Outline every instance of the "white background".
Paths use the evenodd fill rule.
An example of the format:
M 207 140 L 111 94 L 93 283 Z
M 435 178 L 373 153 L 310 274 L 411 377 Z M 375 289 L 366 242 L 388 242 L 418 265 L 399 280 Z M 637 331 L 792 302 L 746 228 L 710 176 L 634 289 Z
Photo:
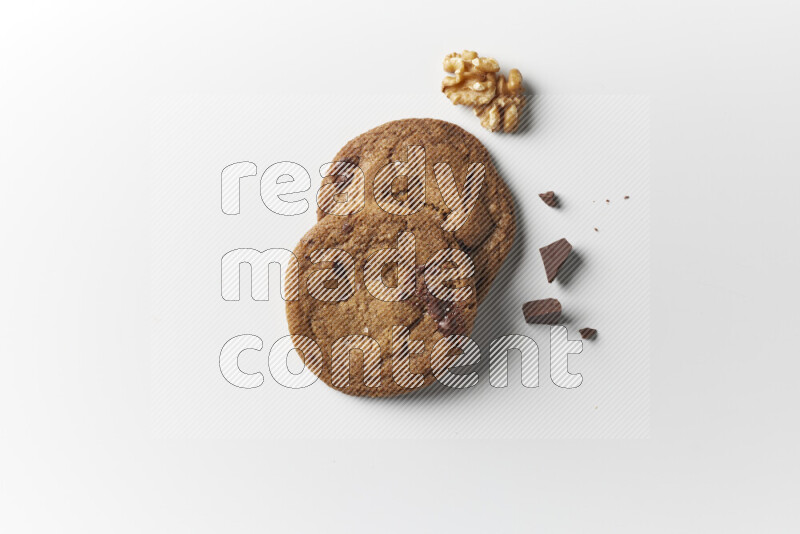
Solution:
M 3 295 L 0 348 L 3 353 L 0 522 L 4 531 L 211 531 L 228 530 L 531 531 L 797 531 L 797 361 L 792 337 L 797 331 L 798 134 L 798 4 L 788 2 L 567 2 L 403 4 L 384 9 L 373 3 L 287 6 L 148 2 L 127 5 L 31 2 L 3 8 L 0 24 L 1 69 L 0 157 L 3 165 Z M 439 77 L 439 57 L 467 46 L 519 68 L 537 92 L 547 94 L 646 94 L 652 102 L 652 268 L 651 438 L 646 440 L 408 441 L 156 440 L 151 437 L 148 340 L 148 109 L 155 95 L 191 92 L 206 94 L 426 93 Z

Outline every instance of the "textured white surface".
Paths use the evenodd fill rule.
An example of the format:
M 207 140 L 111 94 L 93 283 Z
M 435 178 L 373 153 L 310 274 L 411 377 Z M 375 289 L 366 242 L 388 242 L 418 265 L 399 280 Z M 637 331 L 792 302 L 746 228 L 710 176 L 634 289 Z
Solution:
M 421 531 L 796 532 L 798 463 L 797 390 L 792 381 L 800 368 L 792 345 L 797 326 L 798 219 L 797 126 L 800 119 L 797 23 L 800 5 L 791 1 L 585 1 L 508 3 L 405 3 L 386 13 L 371 3 L 226 3 L 211 7 L 189 2 L 138 2 L 127 6 L 81 2 L 29 2 L 3 8 L 0 36 L 2 74 L 0 135 L 4 180 L 2 219 L 3 234 L 0 405 L 3 423 L 0 530 L 12 532 L 298 531 Z M 367 441 L 152 439 L 151 426 L 148 197 L 149 111 L 154 98 L 167 94 L 349 94 L 428 94 L 441 77 L 439 57 L 459 47 L 472 47 L 520 69 L 537 92 L 556 95 L 649 94 L 651 105 L 651 261 L 652 267 L 651 438 L 646 440 Z

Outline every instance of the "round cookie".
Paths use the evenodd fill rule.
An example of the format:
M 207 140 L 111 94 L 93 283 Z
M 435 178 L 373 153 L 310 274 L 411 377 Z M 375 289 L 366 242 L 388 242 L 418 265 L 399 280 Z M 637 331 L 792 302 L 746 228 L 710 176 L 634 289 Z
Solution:
M 453 276 L 453 281 L 445 283 L 449 297 L 458 291 L 469 298 L 453 302 L 433 296 L 438 291 L 432 283 L 436 275 L 450 270 L 454 263 L 436 260 L 466 253 L 452 234 L 441 230 L 442 215 L 426 206 L 420 218 L 401 217 L 379 210 L 368 209 L 349 216 L 329 216 L 315 225 L 301 240 L 294 252 L 298 262 L 287 271 L 287 287 L 295 274 L 299 274 L 298 300 L 286 302 L 288 324 L 294 345 L 305 357 L 306 365 L 328 385 L 350 395 L 377 397 L 391 396 L 417 391 L 435 380 L 431 364 L 432 350 L 440 340 L 452 334 L 470 335 L 477 310 L 474 277 Z M 403 271 L 388 257 L 389 268 L 379 269 L 388 249 L 399 249 L 399 258 L 408 267 Z M 424 350 L 418 353 L 407 352 L 404 360 L 395 360 L 392 348 L 413 347 L 424 341 Z M 409 233 L 413 234 L 414 251 L 401 247 L 400 235 L 408 245 Z M 393 331 L 393 327 L 405 327 L 408 334 L 407 339 Z M 386 296 L 394 290 L 405 300 L 392 301 Z M 405 276 L 413 270 L 413 281 Z M 458 351 L 449 351 L 448 358 Z
M 449 164 L 460 192 L 464 195 L 464 185 L 470 163 L 482 163 L 485 170 L 484 182 L 474 207 L 465 223 L 455 231 L 455 238 L 469 253 L 476 267 L 476 284 L 479 302 L 486 296 L 493 280 L 511 248 L 515 232 L 514 206 L 510 191 L 498 173 L 487 150 L 477 138 L 456 125 L 436 119 L 404 119 L 383 124 L 349 141 L 337 154 L 334 161 L 354 164 L 363 171 L 365 183 L 365 200 L 367 209 L 378 208 L 373 191 L 376 176 L 390 162 L 407 160 L 409 146 L 423 146 L 425 150 L 425 205 L 443 216 L 451 212 L 441 193 L 434 172 L 435 163 L 445 162 Z M 352 174 L 342 173 L 323 178 L 323 184 L 339 183 L 343 193 L 353 183 Z M 330 217 L 332 197 L 319 196 L 318 221 Z M 399 198 L 406 192 L 402 187 L 392 192 Z M 418 212 L 408 216 L 414 219 L 424 217 L 424 213 Z

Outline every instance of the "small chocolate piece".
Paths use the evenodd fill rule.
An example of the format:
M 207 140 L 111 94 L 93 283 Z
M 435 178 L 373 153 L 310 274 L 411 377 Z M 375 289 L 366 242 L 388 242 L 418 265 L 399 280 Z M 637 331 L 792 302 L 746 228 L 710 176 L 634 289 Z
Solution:
M 558 201 L 553 191 L 549 191 L 544 193 L 539 194 L 540 198 L 550 207 L 557 207 Z
M 610 203 L 610 200 L 608 199 L 606 199 L 606 203 Z
M 583 339 L 590 339 L 595 337 L 597 333 L 597 330 L 592 328 L 583 328 L 579 330 L 579 332 Z
M 526 322 L 532 324 L 557 324 L 561 316 L 562 308 L 560 302 L 556 299 L 549 299 L 531 301 L 523 304 L 522 310 Z
M 557 276 L 559 270 L 562 266 L 573 249 L 571 245 L 565 238 L 563 238 L 555 242 L 539 249 L 545 267 L 548 283 L 551 283 Z
M 594 229 L 595 232 L 599 232 L 598 228 L 596 226 Z
M 349 234 L 354 228 L 352 224 L 348 222 L 344 222 L 342 226 L 342 232 L 345 234 Z
M 625 197 L 624 195 L 624 199 L 626 200 L 630 198 L 627 194 Z

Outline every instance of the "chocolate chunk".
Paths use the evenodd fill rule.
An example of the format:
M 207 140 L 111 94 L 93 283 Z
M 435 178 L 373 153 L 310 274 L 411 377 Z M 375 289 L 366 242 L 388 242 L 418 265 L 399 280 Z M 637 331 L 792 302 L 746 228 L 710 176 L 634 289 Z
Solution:
M 549 206 L 553 207 L 557 207 L 558 201 L 553 191 L 549 191 L 544 193 L 539 194 L 540 198 Z
M 555 242 L 539 249 L 545 267 L 548 283 L 551 283 L 556 277 L 560 268 L 561 268 L 572 250 L 572 245 L 565 239 L 563 238 Z
M 531 301 L 523 304 L 522 310 L 526 322 L 532 324 L 558 324 L 561 315 L 562 309 L 560 302 L 556 299 L 549 299 Z
M 425 265 L 416 266 L 417 284 L 414 298 L 417 305 L 423 306 L 426 311 L 437 323 L 437 330 L 444 335 L 461 334 L 466 330 L 463 314 L 457 302 L 454 304 L 437 298 L 428 291 L 423 279 L 424 274 L 426 269 Z
M 592 328 L 583 328 L 579 330 L 579 332 L 583 339 L 590 339 L 595 337 L 597 333 L 597 330 Z
M 450 303 L 437 298 L 428 291 L 425 283 L 423 277 L 426 269 L 425 265 L 416 266 L 416 271 L 417 283 L 414 298 L 417 305 L 422 306 L 433 319 L 438 322 L 445 320 L 450 308 Z
M 349 234 L 354 228 L 352 224 L 348 222 L 344 222 L 342 226 L 342 232 L 345 234 Z
M 464 321 L 459 306 L 453 306 L 444 318 L 438 322 L 438 329 L 442 334 L 446 336 L 454 334 L 462 334 L 464 331 Z
M 425 307 L 428 312 L 435 320 L 440 321 L 445 318 L 448 312 L 448 303 L 428 294 L 424 299 Z

